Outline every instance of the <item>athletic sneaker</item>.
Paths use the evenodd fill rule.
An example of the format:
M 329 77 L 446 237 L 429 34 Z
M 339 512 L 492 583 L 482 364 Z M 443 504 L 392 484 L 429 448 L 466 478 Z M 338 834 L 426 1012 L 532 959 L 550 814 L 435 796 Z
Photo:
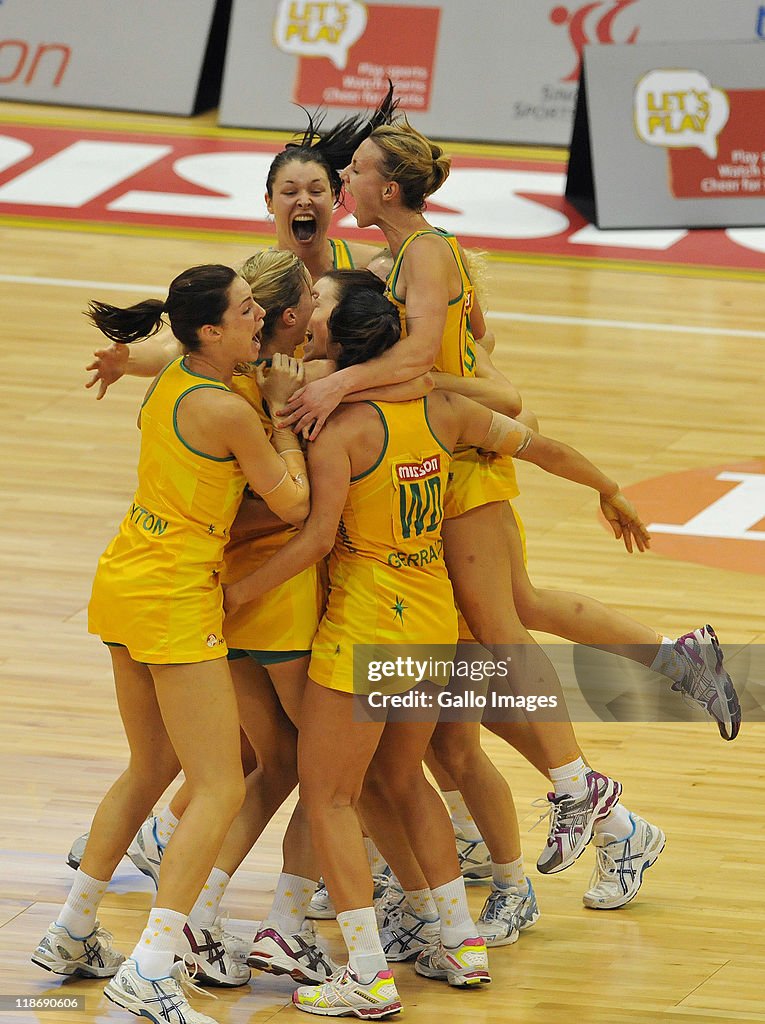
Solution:
M 157 888 L 158 887 L 160 866 L 165 847 L 159 840 L 157 836 L 157 817 L 152 815 L 146 819 L 134 838 L 127 851 L 127 855 L 139 871 L 151 878 Z
M 553 792 L 546 795 L 550 805 L 547 815 L 551 818 L 547 842 L 537 862 L 537 869 L 544 874 L 560 872 L 571 866 L 584 850 L 592 838 L 594 822 L 607 816 L 618 802 L 622 788 L 620 783 L 589 768 L 585 776 L 588 792 L 582 797 L 576 798 L 566 795 L 556 796 Z
M 522 893 L 514 886 L 493 889 L 486 901 L 477 922 L 478 932 L 485 939 L 487 947 L 503 946 L 514 943 L 519 938 L 519 932 L 533 926 L 540 916 L 535 893 L 530 879 L 526 878 L 528 893 Z
M 150 816 L 142 825 L 126 852 L 128 856 L 139 871 L 151 878 L 156 888 L 158 887 L 159 867 L 165 847 L 159 842 L 156 836 L 156 816 Z M 75 870 L 79 869 L 89 836 L 89 832 L 77 838 L 74 842 L 67 857 L 67 864 Z
M 462 987 L 490 983 L 487 948 L 483 937 L 479 936 L 464 941 L 457 947 L 452 948 L 446 947 L 440 942 L 419 954 L 415 963 L 415 971 L 423 976 L 439 980 L 446 980 L 451 986 Z
M 350 967 L 342 967 L 322 985 L 298 988 L 293 994 L 292 1001 L 297 1008 L 306 1012 L 326 1016 L 354 1016 L 364 1019 L 380 1019 L 399 1013 L 402 1007 L 391 970 L 378 972 L 370 982 L 362 982 Z
M 96 921 L 94 930 L 85 938 L 73 938 L 65 927 L 54 923 L 50 925 L 31 957 L 32 962 L 46 970 L 59 975 L 81 975 L 87 977 L 112 977 L 126 958 L 111 947 L 112 935 Z
M 320 920 L 328 920 L 336 918 L 336 912 L 326 887 L 321 880 L 310 902 L 306 915 L 307 919 Z
M 680 637 L 674 644 L 675 651 L 682 656 L 689 666 L 683 681 L 672 683 L 672 689 L 683 693 L 717 723 L 720 734 L 725 740 L 733 740 L 739 732 L 742 715 L 738 696 L 731 678 L 723 666 L 723 653 L 715 632 L 709 624 Z
M 323 880 L 321 880 L 309 904 L 306 917 L 313 920 L 329 920 L 336 918 L 336 911 Z M 373 900 L 379 899 L 387 889 L 390 880 L 395 878 L 387 864 L 382 872 L 373 876 L 374 885 Z
M 89 836 L 89 832 L 87 832 L 75 840 L 70 849 L 67 859 L 67 864 L 76 871 L 79 868 Z
M 385 916 L 385 923 L 379 927 L 380 939 L 387 962 L 400 962 L 412 959 L 426 948 L 438 943 L 440 935 L 440 920 L 427 921 L 415 914 L 407 904 L 404 902 L 394 908 L 390 908 Z
M 479 881 L 491 877 L 492 871 L 490 854 L 483 839 L 473 840 L 468 840 L 459 833 L 455 833 L 455 838 L 458 858 L 461 874 L 466 881 Z
M 183 930 L 180 945 L 176 952 L 181 960 L 194 965 L 196 983 L 228 987 L 238 987 L 249 983 L 251 973 L 247 965 L 236 959 L 227 948 L 222 929 L 214 925 L 210 928 L 193 927 L 187 922 Z
M 212 1018 L 198 1012 L 189 1005 L 187 993 L 205 994 L 193 984 L 183 961 L 175 962 L 168 977 L 152 980 L 143 978 L 134 959 L 128 958 L 121 966 L 114 977 L 105 987 L 104 993 L 110 1001 L 138 1016 L 147 1018 L 155 1024 L 170 1022 L 174 1024 L 217 1024 Z
M 262 929 L 255 935 L 250 953 L 247 957 L 247 964 L 259 970 L 276 975 L 288 975 L 300 983 L 323 983 L 339 968 L 319 942 L 313 925 L 306 923 L 300 932 L 287 935 L 274 928 L 269 927 Z
M 614 909 L 624 906 L 632 900 L 640 889 L 645 871 L 655 863 L 665 846 L 665 836 L 661 829 L 630 812 L 633 829 L 631 834 L 622 841 L 607 833 L 596 834 L 594 840 L 596 847 L 596 866 L 587 891 L 583 897 L 584 906 L 593 909 Z
M 388 926 L 390 914 L 398 911 L 405 906 L 406 896 L 397 880 L 391 879 L 380 896 L 374 898 L 374 907 L 379 931 Z
M 227 952 L 234 961 L 246 965 L 247 956 L 252 948 L 252 939 L 242 937 L 227 930 L 228 919 L 228 915 L 224 914 L 215 918 L 214 930 L 220 934 L 220 940 L 223 944 Z

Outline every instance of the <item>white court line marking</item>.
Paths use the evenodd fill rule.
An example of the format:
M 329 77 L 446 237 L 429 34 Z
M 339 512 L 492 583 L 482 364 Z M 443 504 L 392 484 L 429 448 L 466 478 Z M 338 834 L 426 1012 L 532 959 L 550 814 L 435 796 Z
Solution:
M 721 327 L 698 326 L 669 323 L 625 321 L 604 319 L 515 313 L 490 310 L 486 314 L 489 322 L 493 319 L 499 319 L 519 322 L 612 328 L 670 333 L 686 333 L 704 335 L 723 335 L 727 336 L 765 339 L 765 331 L 759 331 Z
M 607 319 L 530 314 L 496 311 L 488 311 L 488 318 L 526 323 L 538 323 L 588 327 L 674 333 L 765 339 L 765 331 L 760 331 L 728 328 L 723 326 L 718 327 L 687 325 L 670 323 L 625 321 Z M 0 283 L 6 283 L 92 289 L 114 290 L 144 294 L 166 294 L 166 289 L 153 285 L 111 282 L 0 274 Z
M 58 287 L 83 288 L 88 289 L 105 289 L 130 292 L 166 294 L 166 289 L 151 285 L 70 279 L 64 279 L 44 277 L 0 274 L 0 283 L 5 283 L 35 285 L 46 285 Z

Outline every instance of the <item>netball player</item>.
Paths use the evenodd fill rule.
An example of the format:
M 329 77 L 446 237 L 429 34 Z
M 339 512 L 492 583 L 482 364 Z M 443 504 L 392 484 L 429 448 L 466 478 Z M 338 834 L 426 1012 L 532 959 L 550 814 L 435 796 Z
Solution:
M 246 482 L 264 497 L 274 511 L 290 522 L 301 523 L 308 510 L 308 488 L 303 458 L 291 437 L 275 431 L 270 445 L 253 410 L 229 389 L 234 367 L 255 357 L 263 314 L 246 283 L 230 268 L 215 265 L 191 268 L 172 281 L 166 301 L 148 300 L 126 309 L 93 302 L 88 313 L 96 326 L 119 344 L 134 341 L 157 331 L 165 313 L 186 354 L 170 364 L 151 387 L 140 412 L 141 444 L 137 493 L 117 535 L 99 562 L 89 609 L 89 626 L 110 648 L 120 709 L 131 751 L 130 765 L 106 795 L 95 816 L 87 848 L 67 902 L 33 954 L 33 961 L 53 973 L 113 977 L 106 990 L 109 999 L 136 1014 L 150 1016 L 153 1003 L 170 1005 L 191 1024 L 207 1024 L 211 1019 L 189 1008 L 182 986 L 186 969 L 174 964 L 186 919 L 244 797 L 236 701 L 225 657 L 219 572 L 223 549 Z M 150 808 L 181 765 L 190 791 L 188 806 L 166 849 L 155 908 L 129 960 L 114 952 L 96 920 L 98 906 L 115 867 Z
M 531 434 L 528 429 L 457 396 L 440 395 L 437 402 L 367 403 L 341 410 L 309 454 L 314 484 L 314 511 L 303 530 L 265 566 L 227 590 L 227 609 L 257 599 L 332 548 L 329 604 L 314 643 L 299 740 L 301 796 L 311 819 L 313 840 L 349 951 L 349 969 L 317 989 L 298 990 L 293 999 L 300 1008 L 324 1015 L 384 1016 L 401 1008 L 379 939 L 371 899 L 372 886 L 354 808 L 372 757 L 383 761 L 391 794 L 407 824 L 407 836 L 426 875 L 440 919 L 442 944 L 419 955 L 417 971 L 461 986 L 487 980 L 483 949 L 468 914 L 447 811 L 425 779 L 421 762 L 434 722 L 422 721 L 390 724 L 356 721 L 353 712 L 353 645 L 362 643 L 400 651 L 396 644 L 448 643 L 456 638 L 456 613 L 439 543 L 441 505 L 452 448 L 459 439 L 480 443 L 491 450 L 528 451 L 528 458 L 608 492 L 621 527 L 643 545 L 646 537 L 639 520 L 613 484 L 575 452 Z M 397 340 L 401 325 L 395 308 L 374 290 L 352 289 L 329 316 L 340 367 L 374 356 Z M 369 614 L 370 595 L 374 595 L 377 611 Z M 432 555 L 416 558 L 425 547 Z
M 378 246 L 332 239 L 329 234 L 333 212 L 340 202 L 343 185 L 339 173 L 350 160 L 355 150 L 374 128 L 390 122 L 396 107 L 392 84 L 385 99 L 370 116 L 359 115 L 346 118 L 330 130 L 321 131 L 321 121 L 309 117 L 309 124 L 297 143 L 289 143 L 271 162 L 266 181 L 265 201 L 269 216 L 273 217 L 276 234 L 275 248 L 293 253 L 303 260 L 313 281 L 331 269 L 362 268 L 381 251 Z M 175 342 L 167 332 L 149 343 L 130 349 L 117 345 L 97 350 L 87 369 L 93 373 L 85 386 L 90 388 L 98 384 L 97 399 L 103 399 L 109 386 L 125 373 L 153 377 L 175 354 Z
M 425 197 L 437 189 L 448 173 L 448 163 L 440 150 L 406 125 L 379 128 L 361 145 L 344 177 L 355 200 L 358 225 L 380 225 L 397 260 L 390 280 L 391 295 L 406 312 L 408 335 L 400 349 L 362 367 L 353 367 L 311 386 L 298 400 L 296 428 L 312 427 L 314 436 L 328 413 L 347 392 L 361 391 L 373 381 L 398 380 L 432 365 L 465 378 L 474 372 L 474 347 L 468 325 L 478 315 L 472 307 L 472 290 L 457 241 L 432 229 L 421 213 Z M 548 660 L 534 644 L 515 613 L 512 594 L 510 542 L 505 539 L 503 500 L 517 495 L 511 469 L 495 462 L 488 465 L 470 451 L 455 461 L 456 473 L 446 502 L 445 551 L 459 603 L 474 635 L 490 647 L 510 642 L 519 653 L 515 687 L 523 677 L 548 691 L 558 684 Z M 549 839 L 537 867 L 547 873 L 565 869 L 579 856 L 591 837 L 595 821 L 606 817 L 619 799 L 620 785 L 586 767 L 569 722 L 554 725 L 529 722 L 528 730 L 539 747 L 541 760 L 554 785 Z M 720 664 L 717 649 L 707 644 L 710 667 L 700 657 L 684 659 L 697 678 L 704 672 L 715 682 L 728 707 L 732 701 L 732 687 Z M 500 542 L 489 551 L 477 538 L 490 534 Z

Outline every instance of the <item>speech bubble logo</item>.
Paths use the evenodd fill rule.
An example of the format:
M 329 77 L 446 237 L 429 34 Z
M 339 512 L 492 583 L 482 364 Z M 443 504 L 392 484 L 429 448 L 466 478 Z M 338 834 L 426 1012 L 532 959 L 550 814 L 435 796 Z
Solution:
M 716 159 L 718 150 L 717 137 L 729 120 L 730 106 L 727 93 L 714 87 L 704 74 L 695 70 L 665 69 L 651 71 L 640 80 L 635 90 L 634 99 L 635 130 L 639 138 L 647 144 L 667 148 L 699 148 L 711 159 Z
M 344 70 L 347 64 L 349 49 L 362 37 L 367 23 L 367 10 L 365 5 L 355 0 L 333 0 L 329 2 L 314 2 L 310 0 L 280 0 L 274 25 L 274 35 L 276 46 L 284 52 L 301 56 L 328 58 L 338 70 Z

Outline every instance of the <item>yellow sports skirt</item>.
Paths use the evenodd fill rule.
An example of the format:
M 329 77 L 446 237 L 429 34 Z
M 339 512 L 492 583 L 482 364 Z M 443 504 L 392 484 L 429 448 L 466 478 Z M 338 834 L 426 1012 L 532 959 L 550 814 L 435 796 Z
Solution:
M 268 651 L 307 651 L 311 649 L 324 605 L 324 591 L 318 566 L 312 566 L 278 587 L 270 591 L 261 599 L 247 604 L 225 618 L 223 632 L 229 647 L 233 649 Z M 284 546 L 297 531 L 286 529 L 269 535 L 241 541 L 232 541 L 225 551 L 223 577 L 223 583 L 233 583 L 257 569 Z
M 425 573 L 415 567 L 394 569 L 370 559 L 357 559 L 352 567 L 333 566 L 328 604 L 314 641 L 308 675 L 317 683 L 330 689 L 363 695 L 373 689 L 384 689 L 389 693 L 404 692 L 415 683 L 405 677 L 385 678 L 382 685 L 369 680 L 367 665 L 370 659 L 386 661 L 409 657 L 441 659 L 452 657 L 458 634 L 457 617 L 452 590 L 445 567 L 441 565 L 437 573 Z M 437 670 L 432 681 L 445 686 L 449 680 L 449 675 Z
M 473 448 L 455 452 L 450 466 L 449 479 L 444 501 L 444 519 L 455 518 L 470 510 L 492 502 L 515 499 L 519 494 L 513 458 L 509 456 L 483 455 Z

